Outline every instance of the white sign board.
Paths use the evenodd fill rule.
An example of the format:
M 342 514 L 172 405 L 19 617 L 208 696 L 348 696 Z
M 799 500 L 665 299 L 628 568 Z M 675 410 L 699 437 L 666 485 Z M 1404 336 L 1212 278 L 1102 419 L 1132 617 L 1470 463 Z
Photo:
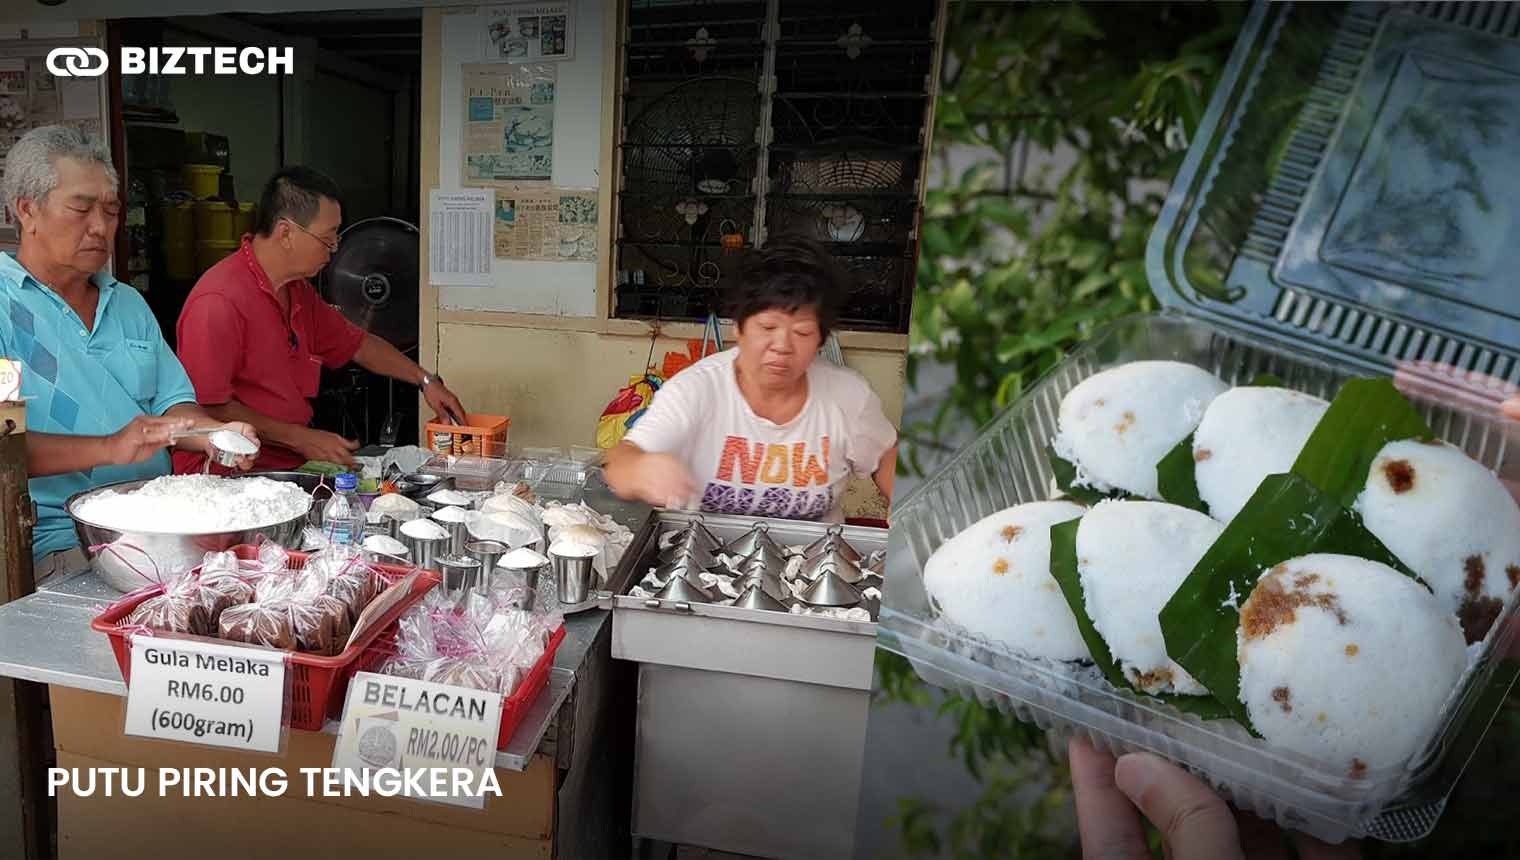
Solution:
M 22 371 L 20 362 L 7 359 L 0 359 L 0 402 L 15 401 L 20 399 Z
M 494 201 L 491 189 L 469 189 L 446 191 L 434 188 L 430 193 L 430 220 L 429 279 L 435 285 L 486 287 L 491 285 L 491 266 L 493 251 L 492 221 Z
M 334 769 L 373 773 L 384 771 L 404 772 L 425 769 L 445 769 L 455 772 L 469 771 L 469 786 L 454 784 L 439 794 L 419 794 L 409 785 L 404 796 L 478 809 L 484 808 L 485 792 L 477 790 L 492 780 L 500 722 L 502 697 L 497 693 L 372 673 L 357 673 L 349 686 L 332 765 Z
M 138 635 L 133 638 L 125 733 L 129 735 L 262 752 L 278 752 L 281 746 L 286 674 L 286 653 L 209 642 Z

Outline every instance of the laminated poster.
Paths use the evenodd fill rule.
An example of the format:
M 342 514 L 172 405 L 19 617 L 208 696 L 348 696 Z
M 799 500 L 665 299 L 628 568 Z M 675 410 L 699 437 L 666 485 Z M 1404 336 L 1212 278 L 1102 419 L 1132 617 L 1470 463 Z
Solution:
M 595 261 L 597 244 L 598 193 L 595 189 L 541 188 L 496 189 L 494 227 L 494 256 L 498 258 L 561 261 Z
M 98 79 L 87 79 L 90 94 L 77 93 L 81 98 L 70 98 L 67 112 L 55 78 L 46 68 L 42 57 L 0 57 L 0 160 L 4 159 L 17 140 L 35 127 L 52 124 L 67 124 L 96 137 L 102 136 Z M 8 207 L 0 204 L 0 248 L 12 248 L 18 237 L 17 224 Z
M 566 0 L 559 2 L 534 2 L 488 7 L 483 12 L 484 55 L 489 61 L 508 62 L 558 61 L 572 59 L 574 50 L 572 3 Z
M 467 64 L 462 67 L 464 99 L 463 150 L 463 185 L 473 185 L 550 180 L 553 165 L 554 119 L 556 75 L 554 66 L 545 64 Z

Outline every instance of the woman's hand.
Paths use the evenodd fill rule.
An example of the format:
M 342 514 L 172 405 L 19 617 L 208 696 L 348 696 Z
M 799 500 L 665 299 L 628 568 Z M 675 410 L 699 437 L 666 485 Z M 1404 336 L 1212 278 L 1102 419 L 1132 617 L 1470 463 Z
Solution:
M 1113 756 L 1097 751 L 1087 741 L 1073 738 L 1069 747 L 1083 857 L 1087 860 L 1150 860 L 1141 814 L 1161 831 L 1166 855 L 1171 860 L 1205 860 L 1252 857 L 1289 857 L 1281 830 L 1247 814 L 1232 814 L 1229 806 L 1202 781 L 1149 752 L 1128 754 L 1115 761 Z M 1354 842 L 1333 846 L 1296 834 L 1292 836 L 1302 860 L 1331 860 L 1360 857 L 1360 849 Z
M 684 508 L 696 493 L 696 487 L 684 463 L 671 454 L 646 452 L 625 441 L 608 452 L 605 475 L 611 489 L 620 497 L 638 500 L 657 507 L 676 509 Z

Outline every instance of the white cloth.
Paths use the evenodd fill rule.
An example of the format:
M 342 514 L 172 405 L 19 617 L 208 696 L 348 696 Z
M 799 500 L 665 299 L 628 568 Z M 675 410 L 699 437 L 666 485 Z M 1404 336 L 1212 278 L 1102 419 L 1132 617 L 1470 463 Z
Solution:
M 646 452 L 673 454 L 684 462 L 701 495 L 689 505 L 708 512 L 842 522 L 844 488 L 850 476 L 869 477 L 874 473 L 883 454 L 897 442 L 897 430 L 885 416 L 880 400 L 862 376 L 853 370 L 815 359 L 808 371 L 808 400 L 798 415 L 782 426 L 756 415 L 740 392 L 735 375 L 736 348 L 706 358 L 679 373 L 659 390 L 647 412 L 639 418 L 624 438 Z

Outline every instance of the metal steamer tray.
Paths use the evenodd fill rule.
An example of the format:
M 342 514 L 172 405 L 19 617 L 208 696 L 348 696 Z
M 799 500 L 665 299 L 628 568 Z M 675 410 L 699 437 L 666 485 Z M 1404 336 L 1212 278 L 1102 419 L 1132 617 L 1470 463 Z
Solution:
M 643 599 L 625 593 L 653 566 L 659 551 L 658 535 L 681 528 L 700 515 L 660 511 L 628 552 L 637 572 L 614 600 L 612 655 L 639 663 L 632 833 L 636 838 L 702 846 L 751 856 L 811 858 L 850 857 L 863 764 L 877 624 L 767 610 Z M 700 519 L 719 539 L 732 540 L 762 521 L 778 543 L 807 546 L 838 526 L 816 523 L 701 514 Z M 883 548 L 886 530 L 843 526 L 840 536 L 863 555 Z
M 630 573 L 620 564 L 618 573 L 628 577 L 614 601 L 614 656 L 623 659 L 869 690 L 877 624 L 812 615 L 635 597 L 626 593 L 657 563 L 659 536 L 698 519 L 722 540 L 731 540 L 750 530 L 757 523 L 764 523 L 771 537 L 784 545 L 808 545 L 835 528 L 850 545 L 865 555 L 886 547 L 886 530 L 790 520 L 659 511 L 647 536 L 635 541 L 624 560 L 637 559 Z
M 1449 702 L 1432 739 L 1411 761 L 1354 779 L 1255 740 L 1232 721 L 1206 722 L 1110 686 L 1086 672 L 1023 656 L 969 634 L 942 619 L 922 587 L 923 564 L 943 542 L 987 514 L 1052 496 L 1053 476 L 1044 453 L 1063 396 L 1092 373 L 1132 360 L 1167 359 L 1193 363 L 1236 385 L 1267 372 L 1291 388 L 1329 399 L 1348 376 L 1390 375 L 1419 361 L 1442 364 L 1512 383 L 1520 379 L 1520 303 L 1510 281 L 1520 230 L 1497 214 L 1520 208 L 1514 147 L 1494 145 L 1484 117 L 1502 115 L 1514 130 L 1514 109 L 1475 110 L 1487 98 L 1520 108 L 1520 46 L 1510 14 L 1487 4 L 1260 4 L 1253 8 L 1149 241 L 1146 274 L 1166 313 L 1124 319 L 1103 330 L 1047 374 L 939 472 L 893 508 L 880 634 L 882 647 L 907 657 L 922 678 L 1059 733 L 1080 735 L 1113 752 L 1150 749 L 1203 776 L 1240 808 L 1329 842 L 1365 837 L 1407 842 L 1428 836 L 1520 670 L 1520 662 L 1505 658 L 1516 634 L 1517 598 L 1512 595 L 1475 666 Z M 1520 447 L 1490 404 L 1437 384 L 1416 405 L 1437 434 L 1501 476 L 1520 470 Z M 1454 146 L 1470 157 L 1458 166 L 1441 154 Z M 1471 173 L 1463 182 L 1446 182 L 1445 168 Z M 1433 121 L 1442 132 L 1417 135 Z

